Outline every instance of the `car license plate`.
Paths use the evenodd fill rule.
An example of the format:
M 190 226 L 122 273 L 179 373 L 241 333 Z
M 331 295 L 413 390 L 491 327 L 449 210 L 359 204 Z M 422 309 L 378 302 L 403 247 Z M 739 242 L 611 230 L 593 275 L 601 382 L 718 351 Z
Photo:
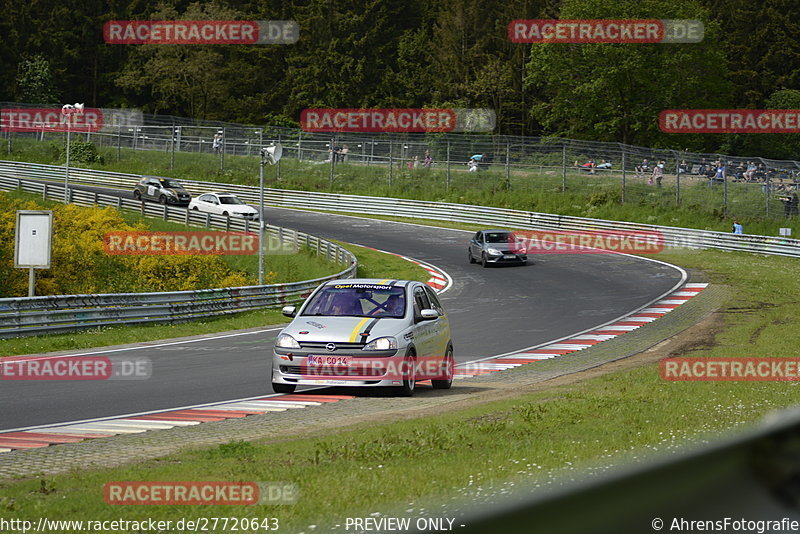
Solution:
M 517 256 L 513 254 L 506 254 L 502 257 L 505 259 L 513 259 Z
M 317 355 L 308 355 L 308 366 L 350 366 L 353 356 L 339 356 Z

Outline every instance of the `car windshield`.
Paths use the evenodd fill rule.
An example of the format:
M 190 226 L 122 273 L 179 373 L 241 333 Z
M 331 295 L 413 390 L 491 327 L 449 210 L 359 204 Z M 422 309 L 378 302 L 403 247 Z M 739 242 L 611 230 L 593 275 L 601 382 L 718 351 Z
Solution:
M 230 205 L 243 205 L 244 203 L 236 197 L 234 196 L 219 196 L 219 199 L 221 204 Z
M 493 233 L 485 233 L 485 239 L 487 243 L 507 243 L 515 241 L 513 234 L 505 232 L 497 232 Z
M 317 293 L 305 309 L 302 315 L 321 316 L 346 316 L 388 318 L 402 318 L 405 314 L 405 293 L 404 288 L 377 284 L 370 284 L 346 283 L 327 286 Z
M 177 189 L 182 188 L 181 184 L 178 181 L 174 180 L 161 179 L 159 182 L 163 188 L 173 188 Z

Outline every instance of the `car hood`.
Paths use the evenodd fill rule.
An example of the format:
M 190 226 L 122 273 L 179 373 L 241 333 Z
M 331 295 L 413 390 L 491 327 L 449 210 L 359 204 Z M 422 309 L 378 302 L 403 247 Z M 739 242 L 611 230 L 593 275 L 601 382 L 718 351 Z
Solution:
M 248 205 L 230 205 L 224 204 L 219 207 L 231 213 L 238 213 L 242 214 L 253 213 L 257 213 L 256 209 Z
M 188 195 L 189 193 L 187 190 L 182 187 L 173 187 L 169 188 L 162 188 L 168 191 L 171 191 L 177 194 L 183 194 Z
M 304 316 L 299 316 L 292 321 L 282 332 L 290 335 L 300 342 L 331 342 L 336 343 L 367 342 L 383 336 L 396 336 L 404 329 L 405 319 L 358 317 Z M 369 330 L 369 335 L 364 341 L 359 334 Z

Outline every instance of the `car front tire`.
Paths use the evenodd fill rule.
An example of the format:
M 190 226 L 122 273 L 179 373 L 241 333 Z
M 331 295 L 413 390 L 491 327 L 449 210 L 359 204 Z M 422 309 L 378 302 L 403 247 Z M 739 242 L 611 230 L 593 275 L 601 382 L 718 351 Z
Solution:
M 403 385 L 396 388 L 396 392 L 397 396 L 410 397 L 414 394 L 416 383 L 415 377 L 416 363 L 416 356 L 414 352 L 410 352 L 404 360 L 404 366 L 409 373 L 403 377 Z
M 487 268 L 489 265 L 488 261 L 486 257 L 485 253 L 482 253 L 481 258 L 481 264 L 483 268 Z
M 272 388 L 275 393 L 282 394 L 290 394 L 295 392 L 296 386 L 295 384 L 288 384 L 278 383 L 272 382 Z
M 455 365 L 452 347 L 448 347 L 445 357 L 445 364 L 447 367 L 447 371 L 448 379 L 440 380 L 431 380 L 432 387 L 435 389 L 450 389 L 452 385 Z
M 476 262 L 476 261 L 473 256 L 470 249 L 468 249 L 468 255 L 469 263 L 471 264 L 475 264 Z
M 162 195 L 159 197 L 159 201 L 162 205 L 166 205 L 167 203 L 167 199 L 166 195 Z

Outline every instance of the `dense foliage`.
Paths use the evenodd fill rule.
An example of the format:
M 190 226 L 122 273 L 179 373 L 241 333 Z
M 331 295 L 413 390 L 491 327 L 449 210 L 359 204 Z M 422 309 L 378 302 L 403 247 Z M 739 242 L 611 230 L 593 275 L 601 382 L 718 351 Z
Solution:
M 139 108 L 147 112 L 252 123 L 292 124 L 306 107 L 491 107 L 498 113 L 498 133 L 532 135 L 548 134 L 700 150 L 718 150 L 777 157 L 796 156 L 797 142 L 766 142 L 758 136 L 669 136 L 658 131 L 657 118 L 661 109 L 694 107 L 761 108 L 786 102 L 779 91 L 800 89 L 800 46 L 794 38 L 800 26 L 793 18 L 794 0 L 510 0 L 502 2 L 479 0 L 305 0 L 289 2 L 269 0 L 191 2 L 155 0 L 120 1 L 74 0 L 0 1 L 4 13 L 0 27 L 0 101 L 51 102 L 85 101 L 90 106 Z M 684 18 L 705 21 L 705 41 L 689 45 L 526 45 L 509 42 L 507 24 L 513 19 L 556 18 Z M 102 24 L 110 20 L 165 20 L 174 19 L 297 20 L 301 29 L 300 40 L 294 45 L 249 46 L 223 45 L 108 45 L 102 41 Z
M 54 213 L 54 227 L 58 228 L 53 237 L 51 269 L 37 271 L 36 294 L 41 295 L 194 290 L 215 287 L 237 287 L 256 283 L 243 273 L 234 271 L 217 256 L 184 255 L 138 256 L 109 255 L 105 252 L 104 237 L 108 232 L 149 230 L 143 224 L 129 225 L 114 208 L 87 208 L 70 205 L 53 204 L 50 208 Z M 0 279 L 4 280 L 0 288 L 0 297 L 17 297 L 27 295 L 28 270 L 13 268 L 15 214 L 17 210 L 43 209 L 37 202 L 24 201 L 0 191 Z

